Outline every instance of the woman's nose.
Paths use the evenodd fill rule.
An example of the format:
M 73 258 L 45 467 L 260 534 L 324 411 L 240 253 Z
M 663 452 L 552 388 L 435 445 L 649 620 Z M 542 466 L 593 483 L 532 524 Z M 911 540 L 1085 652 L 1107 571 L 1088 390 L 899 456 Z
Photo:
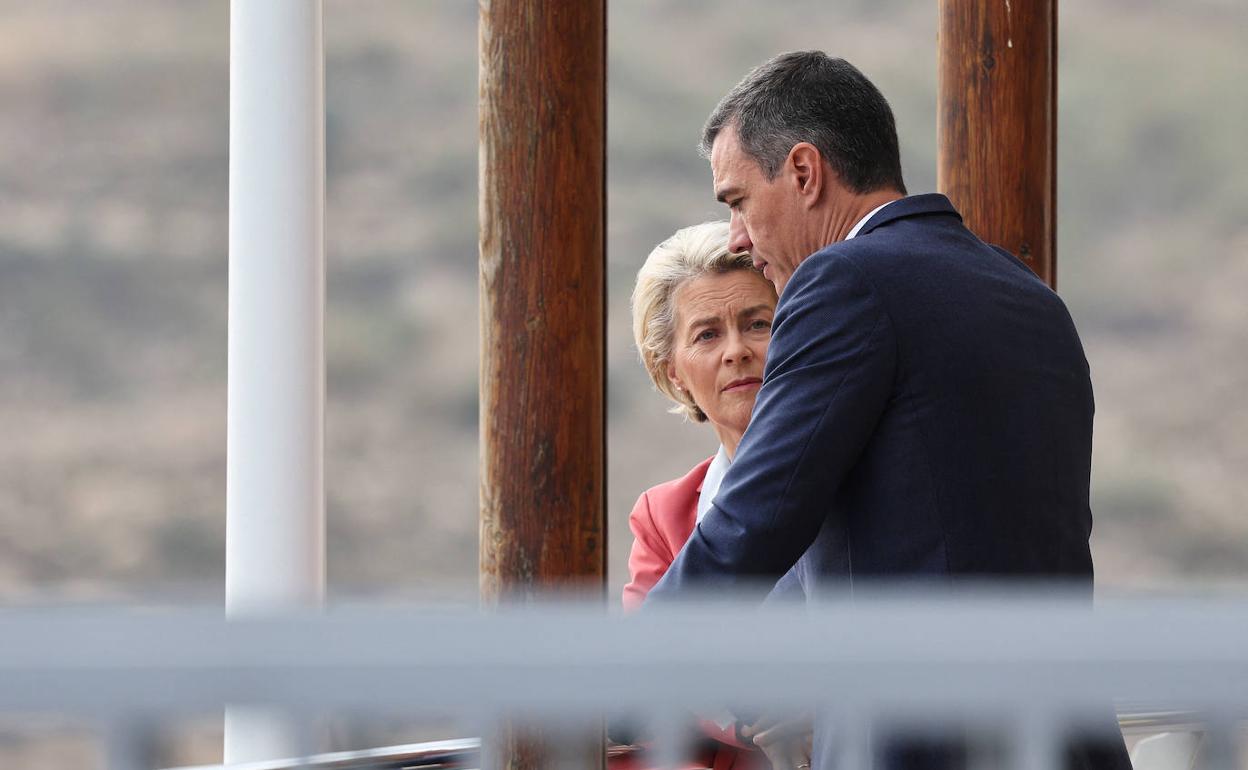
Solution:
M 724 351 L 724 358 L 725 362 L 739 362 L 752 358 L 753 353 L 747 344 L 744 336 L 738 333 L 729 333 Z

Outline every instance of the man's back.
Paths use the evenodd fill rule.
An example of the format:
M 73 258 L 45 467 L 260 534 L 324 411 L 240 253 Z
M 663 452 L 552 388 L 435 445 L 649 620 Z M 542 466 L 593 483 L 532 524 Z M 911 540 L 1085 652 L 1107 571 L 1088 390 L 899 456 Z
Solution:
M 812 271 L 811 288 L 833 284 L 825 273 L 853 270 L 882 309 L 894 348 L 892 388 L 874 429 L 828 505 L 827 527 L 842 529 L 853 576 L 974 575 L 1091 576 L 1089 490 L 1093 403 L 1088 367 L 1075 328 L 1062 302 L 1016 259 L 977 240 L 940 196 L 922 196 L 889 205 L 854 239 L 834 245 L 808 259 L 798 271 Z M 805 336 L 800 328 L 776 332 Z
M 752 421 L 712 510 L 657 588 L 658 596 L 687 584 L 731 585 L 752 577 L 773 581 L 810 547 L 800 567 L 804 577 L 843 575 L 880 577 L 1024 575 L 1091 579 L 1088 496 L 1093 402 L 1087 366 L 1073 323 L 1060 300 L 1018 261 L 974 238 L 942 195 L 926 195 L 898 200 L 876 214 L 856 238 L 833 245 L 804 260 L 787 285 L 778 308 L 766 375 Z
M 944 196 L 926 194 L 894 202 L 873 216 L 856 238 L 832 245 L 804 260 L 785 288 L 777 311 L 764 382 L 748 429 L 712 508 L 649 597 L 662 601 L 692 588 L 742 588 L 758 581 L 769 584 L 794 564 L 808 596 L 816 600 L 829 580 L 839 590 L 847 577 L 892 580 L 1024 577 L 1072 580 L 1091 588 L 1089 485 L 1093 403 L 1087 361 L 1064 304 L 1020 262 L 971 235 Z M 942 769 L 965 765 L 965 745 L 950 735 L 949 740 L 891 745 L 879 766 Z M 1130 768 L 1121 740 L 1073 746 L 1066 762 L 1069 768 Z M 834 723 L 817 715 L 814 767 L 832 767 L 837 743 Z

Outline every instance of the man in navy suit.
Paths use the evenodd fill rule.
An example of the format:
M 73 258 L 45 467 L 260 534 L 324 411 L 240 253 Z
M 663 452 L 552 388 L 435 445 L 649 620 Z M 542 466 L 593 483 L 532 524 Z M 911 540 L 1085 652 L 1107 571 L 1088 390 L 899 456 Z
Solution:
M 901 578 L 946 584 L 965 578 L 1058 578 L 1091 586 L 1089 483 L 1094 402 L 1088 366 L 1076 329 L 1062 301 L 1019 260 L 971 234 L 944 195 L 906 195 L 893 116 L 880 91 L 851 64 L 816 51 L 783 54 L 756 68 L 721 101 L 706 124 L 701 150 L 710 158 L 715 194 L 731 211 L 730 249 L 748 252 L 780 294 L 764 378 L 748 431 L 709 511 L 646 602 L 662 603 L 708 589 L 735 590 L 773 582 L 796 564 L 808 596 L 817 596 L 819 583 Z M 1088 766 L 1128 766 L 1120 743 Z M 816 737 L 815 767 L 830 766 L 829 742 Z M 948 764 L 949 754 L 918 752 L 919 765 Z

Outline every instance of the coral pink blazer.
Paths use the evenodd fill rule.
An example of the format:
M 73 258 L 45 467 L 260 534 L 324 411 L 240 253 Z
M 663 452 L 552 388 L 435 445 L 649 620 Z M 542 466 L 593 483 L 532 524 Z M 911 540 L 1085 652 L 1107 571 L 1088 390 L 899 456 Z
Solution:
M 629 523 L 634 539 L 629 559 L 630 580 L 623 590 L 623 607 L 630 611 L 639 607 L 650 590 L 661 578 L 692 533 L 696 523 L 697 504 L 705 476 L 712 461 L 713 456 L 700 463 L 682 477 L 652 487 L 641 495 L 630 514 Z M 712 767 L 716 770 L 770 770 L 770 766 L 761 751 L 751 745 L 742 744 L 736 737 L 734 728 L 722 729 L 712 722 L 699 720 L 704 732 L 722 745 L 715 753 Z
M 662 576 L 692 533 L 695 525 L 698 499 L 712 457 L 700 463 L 682 477 L 652 487 L 640 496 L 629 517 L 629 523 L 634 539 L 629 559 L 630 582 L 624 587 L 623 604 L 626 610 L 633 610 L 640 606 L 646 595 Z

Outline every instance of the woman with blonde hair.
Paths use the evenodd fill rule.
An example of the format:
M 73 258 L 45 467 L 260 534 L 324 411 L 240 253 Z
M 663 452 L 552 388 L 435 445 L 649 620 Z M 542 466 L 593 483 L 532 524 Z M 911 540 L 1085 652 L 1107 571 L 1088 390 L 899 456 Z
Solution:
M 668 568 L 709 507 L 745 431 L 761 384 L 777 297 L 773 284 L 754 269 L 749 254 L 728 252 L 728 222 L 711 222 L 680 229 L 651 252 L 638 274 L 631 301 L 634 336 L 641 360 L 657 390 L 674 403 L 670 411 L 695 422 L 709 424 L 719 441 L 719 450 L 682 476 L 646 490 L 636 502 L 629 521 L 634 537 L 629 563 L 630 580 L 623 591 L 625 609 L 637 608 Z M 766 758 L 738 733 L 736 721 L 726 714 L 720 720 L 701 719 L 704 732 L 714 741 L 702 759 L 715 770 L 768 768 Z M 781 581 L 773 595 L 800 595 L 801 587 L 792 572 Z
M 657 246 L 649 255 L 638 274 L 631 302 L 634 337 L 640 358 L 656 389 L 674 403 L 670 411 L 697 423 L 708 423 L 721 443 L 718 452 L 680 477 L 643 492 L 629 518 L 635 538 L 629 561 L 630 579 L 623 596 L 626 608 L 636 607 L 662 576 L 708 507 L 745 430 L 760 386 L 776 301 L 775 287 L 753 268 L 750 255 L 729 253 L 727 222 L 710 222 L 681 229 Z

